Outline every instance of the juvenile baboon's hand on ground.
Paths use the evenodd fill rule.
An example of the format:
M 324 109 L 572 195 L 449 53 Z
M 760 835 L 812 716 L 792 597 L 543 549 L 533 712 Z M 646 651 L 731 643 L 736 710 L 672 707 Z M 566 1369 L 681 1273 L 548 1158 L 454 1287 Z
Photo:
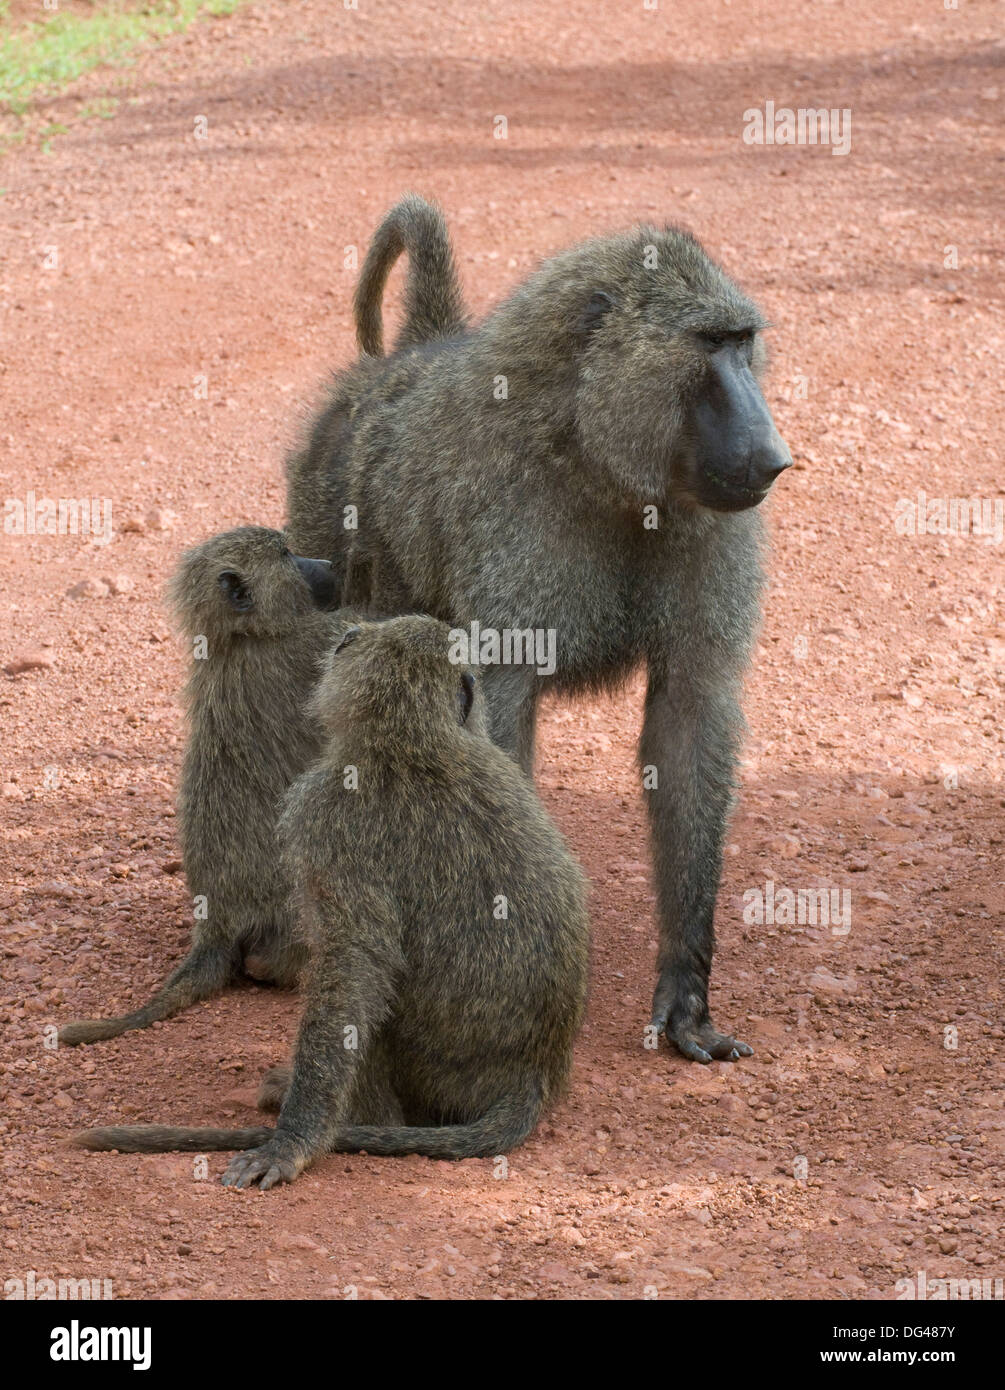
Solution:
M 258 1184 L 262 1190 L 267 1190 L 280 1183 L 294 1181 L 307 1164 L 310 1156 L 306 1154 L 300 1144 L 288 1137 L 277 1132 L 276 1136 L 258 1148 L 238 1153 L 231 1161 L 221 1180 L 223 1185 L 242 1189 Z

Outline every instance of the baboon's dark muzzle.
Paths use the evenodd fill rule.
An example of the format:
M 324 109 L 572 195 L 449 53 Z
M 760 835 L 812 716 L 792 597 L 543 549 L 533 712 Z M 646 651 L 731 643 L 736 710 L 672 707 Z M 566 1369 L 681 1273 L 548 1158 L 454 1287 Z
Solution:
M 709 359 L 709 376 L 695 410 L 694 423 L 696 439 L 696 489 L 702 503 L 717 510 L 732 511 L 756 505 L 763 499 L 775 478 L 792 464 L 791 454 L 778 432 L 758 384 L 748 364 L 737 345 L 725 345 Z
M 294 556 L 295 562 L 302 576 L 310 589 L 314 601 L 317 607 L 323 609 L 330 607 L 336 598 L 336 585 L 332 564 L 326 560 Z

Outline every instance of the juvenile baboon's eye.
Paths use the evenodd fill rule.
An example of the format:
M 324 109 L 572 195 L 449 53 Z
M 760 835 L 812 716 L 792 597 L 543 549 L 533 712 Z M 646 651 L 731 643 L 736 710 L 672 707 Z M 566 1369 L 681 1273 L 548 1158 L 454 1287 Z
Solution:
M 700 340 L 705 348 L 710 351 L 715 351 L 722 347 L 726 341 L 726 335 L 722 334 L 702 332 L 699 336 Z

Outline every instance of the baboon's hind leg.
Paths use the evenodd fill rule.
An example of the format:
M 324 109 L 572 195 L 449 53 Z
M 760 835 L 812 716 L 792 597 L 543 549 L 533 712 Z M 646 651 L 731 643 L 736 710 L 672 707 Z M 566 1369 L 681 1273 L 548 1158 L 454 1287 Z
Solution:
M 292 1068 L 288 1065 L 279 1065 L 271 1068 L 263 1074 L 256 1103 L 258 1108 L 264 1111 L 278 1112 L 281 1108 L 292 1078 Z
M 302 970 L 307 961 L 309 953 L 305 944 L 280 938 L 274 941 L 265 940 L 251 943 L 244 948 L 242 967 L 245 974 L 259 983 L 270 983 L 282 988 L 294 988 L 298 985 Z

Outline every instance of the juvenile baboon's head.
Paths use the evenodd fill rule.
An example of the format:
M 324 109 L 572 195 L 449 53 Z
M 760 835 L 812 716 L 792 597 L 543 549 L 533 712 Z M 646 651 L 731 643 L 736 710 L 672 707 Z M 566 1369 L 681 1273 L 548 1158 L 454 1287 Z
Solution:
M 572 430 L 587 461 L 611 475 L 622 493 L 642 502 L 676 501 L 717 511 L 737 511 L 757 505 L 792 458 L 776 429 L 759 384 L 766 358 L 760 335 L 766 324 L 756 307 L 708 257 L 694 237 L 681 229 L 642 227 L 629 234 L 593 241 L 556 257 L 527 283 L 528 309 L 543 298 L 553 327 L 558 320 L 569 327 L 563 348 L 574 371 Z
M 311 699 L 310 710 L 323 726 L 341 734 L 351 732 L 389 752 L 417 753 L 461 732 L 486 737 L 484 703 L 472 668 L 450 659 L 450 626 L 429 616 L 403 616 L 379 622 L 353 623 L 334 644 L 325 658 L 321 679 Z
M 283 532 L 248 525 L 216 536 L 185 553 L 171 582 L 170 599 L 182 627 L 190 634 L 237 635 L 260 638 L 282 636 L 295 630 L 303 616 L 316 608 L 329 608 L 336 594 L 330 562 L 297 556 L 290 552 Z

